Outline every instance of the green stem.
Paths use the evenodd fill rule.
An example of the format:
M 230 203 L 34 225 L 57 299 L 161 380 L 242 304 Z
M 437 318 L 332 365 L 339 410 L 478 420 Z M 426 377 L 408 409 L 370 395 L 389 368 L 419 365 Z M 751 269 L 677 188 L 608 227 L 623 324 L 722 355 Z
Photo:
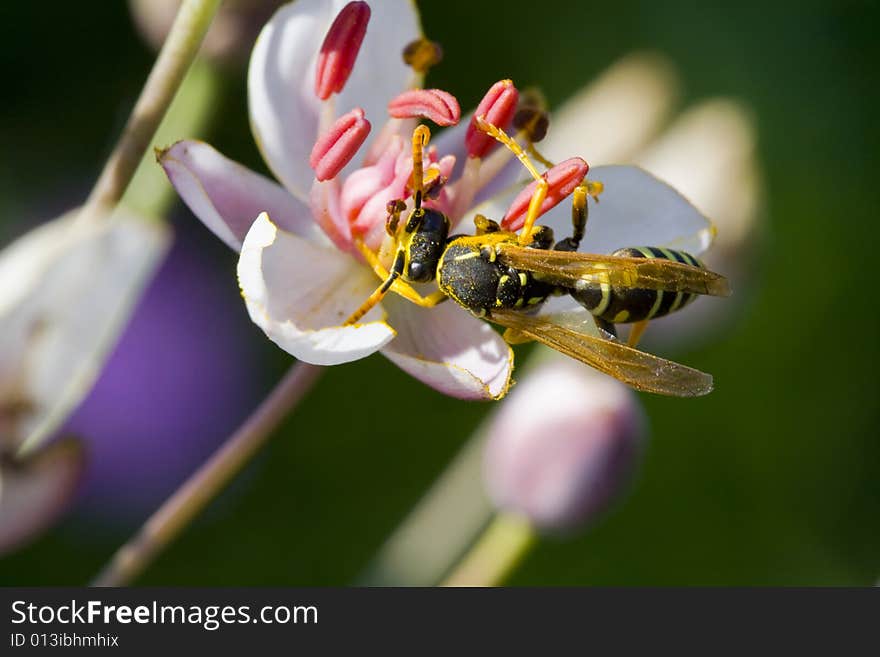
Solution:
M 81 221 L 91 221 L 99 219 L 109 213 L 121 199 L 185 75 L 193 61 L 221 0 L 184 0 L 135 106 L 113 151 L 107 161 L 79 216 Z
M 300 362 L 293 366 L 256 410 L 213 456 L 182 485 L 148 520 L 135 536 L 119 549 L 93 582 L 91 586 L 123 586 L 134 580 L 185 528 L 225 487 L 267 441 L 275 428 L 313 385 L 325 368 Z
M 503 584 L 528 553 L 536 542 L 537 536 L 532 526 L 525 518 L 500 511 L 494 518 L 480 537 L 454 568 L 452 572 L 440 585 L 445 586 L 495 586 Z
M 151 142 L 155 146 L 169 145 L 182 137 L 201 139 L 205 138 L 212 122 L 222 89 L 222 78 L 217 72 L 216 68 L 201 57 L 197 57 L 186 76 Z M 179 199 L 161 167 L 157 165 L 153 152 L 148 152 L 142 159 L 121 201 L 127 208 L 149 218 L 165 217 L 173 203 Z

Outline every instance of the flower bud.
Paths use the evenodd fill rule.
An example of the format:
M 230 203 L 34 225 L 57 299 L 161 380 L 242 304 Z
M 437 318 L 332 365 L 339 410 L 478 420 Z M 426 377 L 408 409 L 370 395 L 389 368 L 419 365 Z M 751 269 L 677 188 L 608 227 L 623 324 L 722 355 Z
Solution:
M 309 161 L 318 181 L 324 181 L 334 178 L 348 163 L 354 156 L 369 134 L 372 125 L 365 118 L 363 109 L 356 108 L 350 112 L 340 117 L 326 133 L 317 140 L 311 152 Z
M 505 130 L 512 120 L 517 108 L 519 93 L 510 79 L 497 82 L 492 86 L 478 105 L 465 135 L 465 144 L 469 157 L 485 157 L 496 143 L 495 139 L 481 131 L 478 127 L 476 121 L 476 117 L 482 117 L 489 123 L 501 129 Z
M 642 413 L 634 394 L 622 384 L 585 366 L 553 355 L 533 369 L 502 403 L 491 425 L 484 460 L 484 473 L 489 496 L 498 508 L 526 517 L 536 528 L 551 531 L 570 530 L 590 521 L 607 508 L 631 477 L 637 462 L 644 433 Z
M 315 83 L 315 95 L 322 100 L 326 100 L 334 92 L 338 93 L 342 91 L 353 69 L 366 32 L 371 12 L 366 2 L 358 1 L 348 3 L 339 13 L 328 31 L 318 55 Z
M 578 156 L 561 162 L 546 172 L 542 176 L 549 184 L 546 196 L 540 207 L 539 216 L 547 212 L 570 195 L 578 185 L 582 182 L 589 170 L 588 164 Z M 532 196 L 537 186 L 537 181 L 534 181 L 519 193 L 510 206 L 501 223 L 504 229 L 514 231 L 518 230 L 523 226 Z
M 447 92 L 437 89 L 412 89 L 402 93 L 388 104 L 388 113 L 395 118 L 427 118 L 439 126 L 447 127 L 457 124 L 460 118 L 460 108 L 457 99 Z

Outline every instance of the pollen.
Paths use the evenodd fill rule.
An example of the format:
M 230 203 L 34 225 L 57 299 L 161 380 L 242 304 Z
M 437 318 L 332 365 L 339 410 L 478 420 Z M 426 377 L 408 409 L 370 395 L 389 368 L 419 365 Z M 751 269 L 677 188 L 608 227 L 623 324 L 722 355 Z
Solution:
M 420 38 L 410 43 L 404 48 L 403 55 L 404 64 L 405 63 L 418 73 L 424 74 L 432 67 L 437 65 L 443 58 L 443 50 L 439 43 L 424 38 Z

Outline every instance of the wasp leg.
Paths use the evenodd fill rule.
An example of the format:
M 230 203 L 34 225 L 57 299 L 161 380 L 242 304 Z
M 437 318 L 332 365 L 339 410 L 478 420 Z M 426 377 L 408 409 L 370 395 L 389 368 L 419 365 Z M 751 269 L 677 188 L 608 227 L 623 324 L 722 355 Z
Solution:
M 345 321 L 344 325 L 356 324 L 364 315 L 377 305 L 392 287 L 402 273 L 405 261 L 402 252 L 398 252 L 393 266 L 391 272 L 386 275 L 382 283 L 352 315 Z
M 584 236 L 588 215 L 587 197 L 588 193 L 588 189 L 586 185 L 582 184 L 574 189 L 572 196 L 572 222 L 573 228 L 572 235 L 556 243 L 553 250 L 573 252 L 577 251 Z
M 408 283 L 395 277 L 391 284 L 390 290 L 411 302 L 422 307 L 432 307 L 449 298 L 439 290 L 427 296 L 423 296 Z M 378 256 L 365 245 L 359 238 L 354 241 L 368 265 L 372 268 L 380 280 L 387 281 L 392 275 L 380 262 Z M 398 259 L 403 259 L 403 252 L 399 251 L 395 257 L 395 265 Z
M 478 128 L 498 141 L 512 151 L 538 183 L 530 201 L 525 221 L 519 235 L 519 244 L 524 245 L 529 244 L 532 229 L 539 215 L 541 206 L 547 195 L 549 184 L 541 175 L 530 159 L 527 153 L 516 141 L 511 138 L 501 129 L 488 122 L 482 117 L 476 118 Z
M 628 338 L 628 345 L 632 347 L 636 347 L 649 323 L 649 320 L 641 320 L 643 321 L 635 322 L 632 326 Z
M 535 146 L 533 142 L 529 141 L 527 143 L 526 151 L 536 160 L 548 169 L 552 168 L 555 164 L 544 156 Z
M 617 333 L 615 324 L 599 317 L 594 317 L 595 322 L 601 333 L 605 333 L 605 336 L 613 339 L 617 339 Z
M 394 292 L 421 307 L 430 308 L 444 301 L 448 298 L 442 291 L 437 291 L 427 296 L 422 296 L 410 285 L 399 279 L 404 266 L 403 252 L 398 252 L 391 272 L 387 272 L 377 260 L 374 270 L 383 282 L 351 316 L 345 321 L 344 325 L 351 325 L 358 321 L 382 300 L 389 290 Z
M 411 286 L 407 283 L 399 281 L 400 285 L 393 288 L 394 292 L 421 307 L 426 308 L 431 308 L 448 299 L 445 293 L 439 290 L 432 293 L 426 296 L 421 295 Z
M 374 270 L 384 281 L 353 314 L 345 321 L 344 325 L 351 325 L 358 321 L 378 303 L 382 300 L 389 290 L 417 305 L 426 308 L 434 307 L 448 298 L 441 290 L 426 296 L 422 296 L 409 284 L 399 279 L 400 274 L 397 268 L 388 273 L 380 264 Z

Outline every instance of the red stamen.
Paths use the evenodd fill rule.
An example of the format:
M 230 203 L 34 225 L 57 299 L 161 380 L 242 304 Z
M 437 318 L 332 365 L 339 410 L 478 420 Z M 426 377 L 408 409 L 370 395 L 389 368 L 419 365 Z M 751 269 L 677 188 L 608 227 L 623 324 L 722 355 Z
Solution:
M 413 89 L 402 93 L 388 104 L 388 113 L 395 118 L 425 118 L 431 120 L 439 126 L 449 126 L 457 124 L 460 118 L 460 109 L 459 104 L 455 97 L 444 91 L 437 89 Z
M 589 169 L 588 165 L 582 158 L 576 157 L 561 162 L 543 174 L 543 178 L 548 182 L 549 186 L 546 197 L 540 207 L 539 216 L 545 213 L 569 196 L 585 177 Z M 503 228 L 512 231 L 517 231 L 523 226 L 531 198 L 537 186 L 537 181 L 533 181 L 515 199 L 501 222 Z
M 494 84 L 489 90 L 479 104 L 467 129 L 465 140 L 466 149 L 470 157 L 483 157 L 495 146 L 496 142 L 492 137 L 479 130 L 476 124 L 476 117 L 481 116 L 488 122 L 505 131 L 516 111 L 519 97 L 519 92 L 510 80 L 503 80 Z
M 333 93 L 341 92 L 352 71 L 366 31 L 371 12 L 365 1 L 349 2 L 339 13 L 328 31 L 318 55 L 315 85 L 315 95 L 322 100 L 326 100 Z
M 369 134 L 372 125 L 365 118 L 363 109 L 357 108 L 339 118 L 329 130 L 317 140 L 310 154 L 310 165 L 315 171 L 316 179 L 320 181 L 328 180 L 335 177 L 354 156 Z

